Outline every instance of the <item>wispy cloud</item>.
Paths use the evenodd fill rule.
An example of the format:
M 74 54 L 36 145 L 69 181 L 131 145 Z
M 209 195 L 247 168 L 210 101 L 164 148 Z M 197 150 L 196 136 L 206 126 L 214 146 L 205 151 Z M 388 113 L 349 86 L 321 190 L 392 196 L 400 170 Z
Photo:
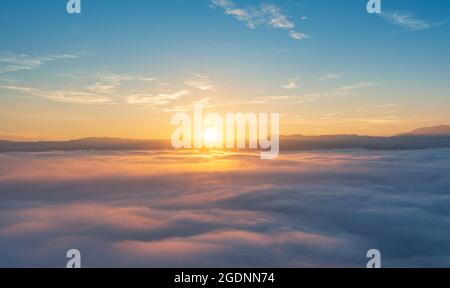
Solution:
M 152 81 L 157 80 L 152 77 L 139 75 L 119 74 L 106 74 L 100 76 L 98 81 L 93 85 L 87 86 L 88 90 L 92 91 L 92 92 L 105 94 L 106 93 L 110 93 L 114 92 L 117 88 L 121 86 L 124 81 Z
M 320 117 L 320 120 L 328 120 L 326 119 L 343 121 L 348 120 L 355 122 L 370 121 L 374 122 L 376 121 L 380 122 L 384 121 L 385 122 L 390 121 L 390 123 L 397 122 L 401 122 L 400 116 L 396 119 L 392 117 L 394 115 L 399 116 L 395 114 L 399 113 L 398 104 L 380 104 L 373 106 L 362 106 L 358 107 L 350 108 L 344 110 L 332 112 Z M 355 118 L 355 115 L 359 115 L 359 118 Z M 349 116 L 353 118 L 351 118 L 343 116 Z M 368 116 L 370 112 L 370 116 Z
M 264 4 L 257 6 L 248 6 L 244 8 L 239 7 L 233 2 L 229 0 L 211 0 L 212 4 L 223 9 L 226 15 L 229 15 L 244 23 L 248 27 L 255 30 L 258 26 L 265 25 L 272 28 L 285 30 L 289 31 L 289 36 L 297 40 L 302 40 L 308 37 L 306 34 L 296 31 L 296 26 L 294 22 L 290 20 L 288 16 L 284 14 L 278 6 L 271 4 Z
M 377 86 L 377 83 L 367 82 L 358 82 L 350 85 L 342 86 L 329 90 L 310 93 L 306 93 L 301 95 L 296 96 L 296 103 L 304 103 L 316 101 L 323 99 L 333 98 L 338 97 L 345 97 L 356 96 L 360 95 L 359 90 L 372 87 Z
M 266 17 L 266 23 L 270 26 L 276 28 L 290 30 L 295 28 L 295 24 L 289 20 L 287 16 L 282 13 L 280 8 L 274 5 L 271 4 L 261 5 L 261 10 Z
M 135 86 L 129 87 L 124 83 L 127 81 L 154 82 L 156 78 L 143 75 L 127 74 L 117 74 L 109 73 L 105 74 L 97 75 L 94 84 L 85 86 L 81 85 L 79 89 L 63 88 L 54 89 L 48 88 L 43 89 L 38 87 L 23 85 L 16 81 L 3 81 L 0 85 L 0 90 L 4 90 L 26 95 L 26 96 L 37 97 L 57 102 L 87 104 L 100 104 L 104 103 L 115 104 L 126 104 L 135 105 L 156 106 L 167 105 L 177 100 L 181 97 L 188 94 L 187 90 L 179 90 L 175 92 L 167 92 L 168 88 L 160 89 L 156 88 L 154 93 L 147 90 L 136 90 Z M 5 93 L 3 95 L 10 95 Z
M 302 40 L 306 38 L 307 38 L 309 37 L 305 34 L 300 32 L 290 31 L 289 34 L 291 37 L 297 40 Z
M 150 106 L 160 106 L 169 104 L 188 94 L 188 91 L 185 90 L 181 90 L 173 93 L 162 93 L 155 95 L 143 93 L 139 93 L 127 96 L 125 101 L 129 104 L 144 104 Z
M 295 77 L 297 78 L 289 79 L 285 85 L 283 85 L 283 89 L 284 88 L 288 90 L 290 90 L 299 89 L 300 87 L 298 83 L 299 79 L 299 77 Z
M 377 86 L 377 83 L 371 82 L 359 82 L 357 83 L 348 85 L 340 87 L 338 90 L 345 91 L 357 90 L 361 89 L 366 88 Z
M 341 78 L 344 74 L 342 73 L 329 73 L 323 76 L 319 77 L 319 80 L 323 81 L 328 80 L 336 80 Z
M 16 85 L 11 84 L 9 85 L 0 85 L 0 89 L 12 91 L 28 95 L 33 97 L 37 97 L 53 101 L 67 103 L 90 104 L 100 104 L 104 103 L 117 104 L 125 103 L 126 104 L 152 106 L 160 106 L 169 104 L 177 100 L 181 97 L 188 94 L 188 90 L 182 90 L 171 93 L 157 93 L 153 94 L 140 92 L 132 92 L 128 91 L 125 97 L 121 96 L 117 93 L 111 93 L 110 88 L 105 88 L 103 93 L 94 92 L 89 89 L 72 90 L 66 89 L 42 89 L 33 87 Z
M 381 109 L 391 108 L 395 108 L 399 106 L 399 104 L 389 103 L 391 104 L 380 104 L 375 107 Z
M 32 70 L 36 69 L 49 62 L 66 59 L 75 59 L 79 56 L 75 54 L 48 55 L 44 56 L 36 56 L 24 54 L 7 54 L 5 55 L 0 55 L 0 73 L 15 72 L 23 70 Z
M 185 81 L 185 84 L 192 88 L 198 89 L 204 91 L 210 91 L 214 90 L 214 87 L 210 80 L 208 76 L 199 74 L 195 74 L 193 77 Z
M 295 96 L 282 95 L 280 96 L 274 96 L 258 97 L 246 102 L 241 102 L 244 104 L 263 104 L 282 103 L 288 103 L 292 101 L 295 101 Z M 232 103 L 235 104 L 237 103 Z
M 293 95 L 284 95 L 274 96 L 258 97 L 249 101 L 245 102 L 239 102 L 233 103 L 234 105 L 247 103 L 248 104 L 265 104 L 278 103 L 301 104 L 311 102 L 318 101 L 322 99 L 326 99 L 338 97 L 343 97 L 356 96 L 360 95 L 359 89 L 360 90 L 376 86 L 379 84 L 370 82 L 358 82 L 356 83 L 337 87 L 329 90 Z
M 446 23 L 432 23 L 416 18 L 414 14 L 409 12 L 394 11 L 396 12 L 384 12 L 380 15 L 389 22 L 399 26 L 408 31 L 416 31 L 425 30 L 433 27 L 438 26 L 445 24 Z
M 113 100 L 109 97 L 100 95 L 86 91 L 66 90 L 50 90 L 42 89 L 31 87 L 15 85 L 0 85 L 0 89 L 4 89 L 17 92 L 26 94 L 34 97 L 38 97 L 58 102 L 73 103 L 92 104 L 107 103 Z
M 193 106 L 196 105 L 200 105 L 204 108 L 208 108 L 214 106 L 209 102 L 213 99 L 210 97 L 206 97 L 199 99 L 192 102 L 188 104 L 182 105 L 177 105 L 170 107 L 164 108 L 163 111 L 172 113 L 175 112 L 187 112 L 191 111 Z

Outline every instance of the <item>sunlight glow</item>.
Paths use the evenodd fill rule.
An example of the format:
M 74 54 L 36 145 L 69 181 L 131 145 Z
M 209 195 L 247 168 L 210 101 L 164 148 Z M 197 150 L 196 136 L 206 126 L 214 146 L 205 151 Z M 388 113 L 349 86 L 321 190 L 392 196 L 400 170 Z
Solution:
M 203 131 L 203 140 L 205 145 L 210 147 L 218 144 L 222 144 L 218 142 L 220 142 L 222 138 L 220 132 L 217 128 L 209 128 Z

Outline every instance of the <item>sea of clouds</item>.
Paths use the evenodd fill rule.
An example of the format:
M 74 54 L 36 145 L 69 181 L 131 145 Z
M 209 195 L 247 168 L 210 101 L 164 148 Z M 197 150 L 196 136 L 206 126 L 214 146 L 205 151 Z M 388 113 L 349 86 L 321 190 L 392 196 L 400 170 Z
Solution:
M 417 151 L 371 151 L 357 150 L 284 153 L 275 161 L 262 161 L 257 154 L 230 154 L 224 153 L 192 154 L 168 151 L 138 152 L 78 152 L 0 153 L 0 267 L 65 267 L 67 250 L 74 248 L 81 250 L 83 267 L 348 267 L 365 267 L 367 250 L 374 248 L 381 250 L 383 267 L 450 267 L 450 149 Z

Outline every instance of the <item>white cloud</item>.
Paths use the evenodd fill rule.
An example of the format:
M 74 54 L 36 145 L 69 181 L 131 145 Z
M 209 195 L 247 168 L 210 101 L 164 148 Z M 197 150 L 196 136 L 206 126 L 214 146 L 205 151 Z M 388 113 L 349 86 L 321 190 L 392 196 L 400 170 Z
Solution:
M 295 96 L 290 96 L 282 95 L 280 96 L 274 96 L 258 97 L 247 102 L 247 104 L 262 104 L 281 103 L 286 103 L 295 100 Z
M 154 82 L 156 78 L 144 75 L 130 74 L 123 74 L 105 73 L 93 77 L 87 76 L 88 79 L 93 78 L 96 82 L 91 85 L 79 85 L 81 89 L 60 88 L 62 89 L 45 89 L 21 85 L 16 81 L 10 81 L 4 80 L 2 85 L 0 85 L 0 89 L 13 91 L 31 96 L 59 102 L 86 104 L 94 104 L 109 103 L 118 104 L 122 103 L 131 104 L 148 104 L 161 105 L 177 99 L 179 93 L 169 94 L 162 93 L 149 95 L 147 92 L 142 92 L 133 90 L 125 85 L 126 81 Z M 85 80 L 85 75 L 80 79 Z M 130 95 L 125 97 L 122 95 Z
M 44 98 L 50 100 L 60 102 L 71 103 L 90 104 L 94 104 L 107 103 L 112 101 L 111 97 L 104 96 L 100 96 L 96 94 L 85 91 L 67 90 L 46 90 L 32 87 L 12 85 L 1 85 L 0 89 L 4 89 L 18 92 L 27 94 L 36 97 Z
M 295 27 L 294 23 L 289 20 L 288 20 L 287 16 L 282 13 L 280 8 L 276 6 L 271 4 L 272 5 L 264 5 L 261 7 L 261 11 L 267 16 L 267 23 L 271 26 L 275 28 L 285 29 L 287 30 L 292 29 L 296 28 Z
M 278 103 L 276 104 L 301 104 L 318 101 L 325 99 L 344 97 L 352 97 L 361 95 L 361 90 L 377 86 L 380 84 L 369 82 L 356 82 L 358 83 L 351 84 L 344 86 L 340 86 L 329 90 L 305 93 L 293 93 L 290 95 L 276 95 L 257 97 L 249 100 L 245 100 L 229 101 L 226 105 L 232 105 L 255 104 L 261 105 Z
M 297 40 L 301 40 L 310 37 L 305 34 L 300 32 L 290 31 L 289 34 L 291 37 Z
M 72 103 L 89 104 L 112 103 L 117 103 L 119 98 L 117 89 L 122 85 L 124 81 L 154 81 L 155 78 L 140 75 L 122 74 L 105 74 L 98 77 L 99 79 L 93 85 L 89 85 L 84 88 L 78 89 L 45 89 L 21 85 L 13 81 L 7 81 L 2 85 L 0 85 L 0 89 L 8 90 L 26 94 L 34 97 L 38 97 L 59 102 Z M 125 91 L 124 93 L 129 93 L 129 91 Z
M 251 29 L 254 29 L 261 25 L 265 25 L 272 28 L 287 30 L 289 31 L 289 36 L 297 40 L 302 40 L 308 37 L 306 34 L 296 31 L 294 22 L 291 21 L 287 15 L 283 14 L 282 10 L 278 6 L 271 4 L 265 4 L 258 6 L 248 6 L 244 8 L 239 8 L 234 2 L 227 0 L 211 0 L 212 4 L 223 9 L 226 15 L 232 16 L 244 24 Z
M 199 74 L 195 74 L 192 78 L 185 81 L 185 84 L 189 86 L 190 87 L 204 91 L 210 91 L 214 90 L 214 86 L 213 85 L 210 81 L 208 76 Z
M 366 88 L 377 86 L 377 84 L 372 82 L 359 82 L 357 83 L 345 86 L 340 87 L 339 90 L 346 91 L 353 90 L 357 90 L 361 89 Z
M 70 103 L 91 104 L 98 104 L 111 102 L 113 100 L 109 97 L 96 95 L 88 92 L 80 91 L 55 90 L 53 91 L 43 91 L 39 92 L 41 97 L 60 102 Z
M 131 94 L 122 99 L 116 95 L 108 94 L 105 95 L 82 90 L 78 91 L 74 90 L 45 90 L 36 88 L 20 86 L 4 86 L 6 85 L 0 87 L 0 89 L 14 90 L 15 91 L 25 93 L 29 95 L 46 99 L 58 102 L 85 104 L 95 104 L 110 103 L 119 104 L 125 102 L 125 103 L 134 105 L 143 104 L 147 106 L 160 106 L 169 104 L 177 100 L 181 97 L 188 94 L 187 90 L 182 90 L 172 93 L 161 93 L 153 95 L 154 94 L 138 93 Z
M 335 80 L 340 79 L 343 75 L 343 73 L 330 73 L 328 74 L 323 76 L 318 79 L 322 81 L 325 80 Z
M 106 75 L 101 75 L 99 81 L 94 84 L 87 87 L 88 90 L 95 93 L 105 94 L 114 92 L 117 88 L 121 86 L 124 81 L 154 81 L 156 78 L 140 75 L 118 74 L 104 74 Z
M 304 94 L 298 97 L 298 103 L 303 103 L 317 101 L 324 98 L 344 97 L 351 96 L 357 96 L 361 94 L 356 90 L 361 90 L 361 89 L 373 87 L 377 85 L 376 83 L 368 82 L 359 82 L 354 84 L 338 87 L 334 89 L 326 91 L 317 92 Z
M 172 112 L 170 113 L 177 112 L 187 112 L 191 111 L 193 106 L 196 105 L 200 105 L 204 108 L 208 108 L 213 106 L 210 104 L 211 98 L 209 97 L 205 97 L 203 98 L 202 98 L 192 102 L 192 103 L 184 105 L 177 105 L 172 107 L 168 107 L 163 109 L 164 112 Z
M 299 89 L 300 87 L 298 83 L 299 78 L 297 77 L 298 78 L 290 79 L 289 79 L 287 84 L 283 85 L 283 88 L 290 90 Z
M 402 12 L 397 11 L 393 12 L 384 12 L 380 15 L 390 22 L 397 25 L 408 31 L 416 31 L 425 30 L 431 28 L 435 26 L 443 25 L 445 23 L 438 23 L 440 24 L 426 22 L 426 21 L 415 18 L 415 15 L 409 12 Z
M 134 94 L 126 97 L 126 102 L 129 104 L 144 104 L 150 106 L 160 106 L 169 104 L 188 94 L 189 93 L 185 90 L 181 90 L 173 93 L 162 93 L 155 95 L 140 93 Z
M 79 57 L 74 54 L 51 55 L 41 56 L 35 56 L 24 54 L 18 54 L 20 55 L 12 54 L 8 54 L 6 55 L 0 55 L 0 73 L 15 72 L 25 70 L 32 70 L 36 69 L 49 62 L 52 62 L 57 60 L 70 59 L 75 59 Z

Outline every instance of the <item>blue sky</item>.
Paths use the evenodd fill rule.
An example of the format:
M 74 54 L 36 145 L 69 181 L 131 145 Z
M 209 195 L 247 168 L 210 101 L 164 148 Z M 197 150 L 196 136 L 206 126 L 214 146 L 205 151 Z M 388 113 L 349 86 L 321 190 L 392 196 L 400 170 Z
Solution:
M 6 137 L 63 138 L 90 136 L 165 137 L 170 117 L 167 113 L 200 102 L 208 103 L 213 110 L 273 110 L 284 114 L 282 131 L 286 133 L 313 134 L 346 133 L 375 134 L 391 134 L 419 126 L 449 123 L 449 105 L 450 51 L 450 5 L 449 1 L 401 0 L 382 0 L 382 15 L 369 15 L 366 10 L 366 0 L 243 1 L 207 0 L 188 1 L 176 0 L 138 0 L 120 1 L 82 0 L 82 15 L 70 15 L 65 12 L 66 1 L 3 0 L 0 5 L 0 117 L 3 121 L 0 134 Z M 160 130 L 144 128 L 154 122 L 160 121 Z M 72 125 L 72 134 L 67 132 L 66 125 Z M 113 118 L 110 114 L 121 115 L 120 119 Z M 35 126 L 36 118 L 42 125 Z

